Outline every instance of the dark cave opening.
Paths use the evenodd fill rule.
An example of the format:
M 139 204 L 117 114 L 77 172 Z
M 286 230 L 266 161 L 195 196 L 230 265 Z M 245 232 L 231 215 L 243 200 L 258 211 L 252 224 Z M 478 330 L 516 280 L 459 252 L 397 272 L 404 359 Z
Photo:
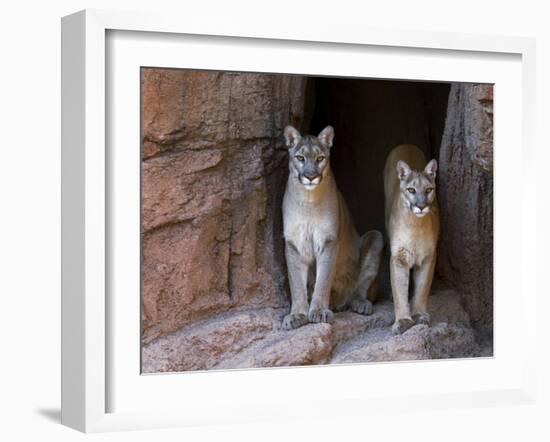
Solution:
M 384 216 L 383 170 L 386 157 L 394 146 L 404 143 L 416 144 L 423 150 L 427 159 L 439 157 L 439 151 L 444 130 L 451 83 L 310 77 L 307 81 L 304 132 L 317 134 L 330 123 L 335 129 L 335 139 L 331 154 L 331 164 L 339 187 L 350 209 L 359 234 L 375 229 L 385 233 Z M 381 268 L 380 289 L 382 295 L 389 296 L 388 248 Z
M 450 84 L 446 83 L 329 78 L 309 78 L 307 89 L 306 120 L 309 112 L 309 133 L 316 134 L 329 124 L 334 127 L 336 136 L 331 157 L 331 164 L 340 188 L 352 212 L 358 231 L 363 232 L 373 229 L 384 230 L 383 170 L 386 157 L 394 146 L 404 143 L 416 144 L 423 150 L 427 158 L 437 158 L 445 123 Z

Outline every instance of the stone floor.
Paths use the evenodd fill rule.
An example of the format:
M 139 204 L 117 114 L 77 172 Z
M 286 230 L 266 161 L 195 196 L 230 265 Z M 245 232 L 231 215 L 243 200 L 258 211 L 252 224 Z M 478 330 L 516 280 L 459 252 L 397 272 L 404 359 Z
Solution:
M 350 312 L 337 313 L 332 324 L 310 324 L 291 331 L 281 330 L 280 325 L 285 311 L 271 309 L 238 311 L 226 313 L 186 327 L 143 346 L 142 353 L 142 372 L 147 373 L 201 370 L 328 364 L 437 359 L 444 358 L 466 358 L 482 356 L 492 356 L 492 340 L 479 340 L 471 325 L 467 314 L 460 305 L 458 292 L 447 289 L 436 289 L 430 298 L 429 307 L 432 319 L 431 326 L 417 325 L 397 337 L 390 332 L 394 318 L 392 302 L 386 300 L 375 303 L 373 315 L 365 316 Z

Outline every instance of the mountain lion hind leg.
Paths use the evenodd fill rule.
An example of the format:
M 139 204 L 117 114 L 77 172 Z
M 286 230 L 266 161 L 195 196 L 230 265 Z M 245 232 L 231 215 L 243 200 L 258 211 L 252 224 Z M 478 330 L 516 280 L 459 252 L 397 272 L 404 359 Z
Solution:
M 371 300 L 374 300 L 375 294 L 372 289 L 374 288 L 378 274 L 382 254 L 383 244 L 383 238 L 380 232 L 374 230 L 368 232 L 361 237 L 360 242 L 360 253 L 359 272 L 355 290 L 349 305 L 351 310 L 357 313 L 368 315 L 372 314 L 373 308 Z

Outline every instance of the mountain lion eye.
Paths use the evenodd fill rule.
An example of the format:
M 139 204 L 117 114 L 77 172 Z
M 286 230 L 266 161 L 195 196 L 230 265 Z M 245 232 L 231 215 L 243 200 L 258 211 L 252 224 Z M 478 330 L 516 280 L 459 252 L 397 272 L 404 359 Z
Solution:
M 433 190 L 433 188 L 427 188 L 426 191 L 427 194 L 430 194 Z
M 296 159 L 301 162 L 305 161 L 304 160 L 304 157 L 301 155 L 296 155 Z
M 414 188 L 410 187 L 406 189 L 408 190 L 407 191 L 412 194 L 415 194 L 416 192 L 416 190 Z
M 319 163 L 325 160 L 325 157 L 324 156 L 320 156 L 318 157 L 317 157 L 316 161 Z

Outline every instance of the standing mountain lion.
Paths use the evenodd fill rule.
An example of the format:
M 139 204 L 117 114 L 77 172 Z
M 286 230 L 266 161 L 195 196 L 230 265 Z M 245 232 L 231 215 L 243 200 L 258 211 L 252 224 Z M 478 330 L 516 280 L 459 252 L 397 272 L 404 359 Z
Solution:
M 387 158 L 384 171 L 385 210 L 386 228 L 389 238 L 391 252 L 390 265 L 390 274 L 395 313 L 395 321 L 391 331 L 397 334 L 402 333 L 416 323 L 429 324 L 430 319 L 427 309 L 428 296 L 431 287 L 436 259 L 436 249 L 439 231 L 439 219 L 435 188 L 437 162 L 433 158 L 427 165 L 424 154 L 417 146 L 404 144 L 395 147 Z M 414 297 L 412 301 L 412 318 L 408 302 L 409 288 L 409 280 L 411 269 L 414 280 Z
M 308 135 L 303 136 L 293 127 L 287 126 L 283 132 L 289 152 L 289 176 L 283 202 L 283 216 L 286 259 L 291 293 L 291 311 L 283 320 L 283 329 L 293 329 L 310 322 L 330 322 L 333 317 L 332 309 L 339 310 L 349 307 L 353 311 L 367 315 L 372 313 L 372 300 L 375 295 L 373 283 L 377 277 L 383 245 L 381 232 L 371 231 L 359 237 L 346 204 L 338 189 L 329 164 L 330 152 L 334 136 L 334 129 L 329 125 L 316 137 Z

